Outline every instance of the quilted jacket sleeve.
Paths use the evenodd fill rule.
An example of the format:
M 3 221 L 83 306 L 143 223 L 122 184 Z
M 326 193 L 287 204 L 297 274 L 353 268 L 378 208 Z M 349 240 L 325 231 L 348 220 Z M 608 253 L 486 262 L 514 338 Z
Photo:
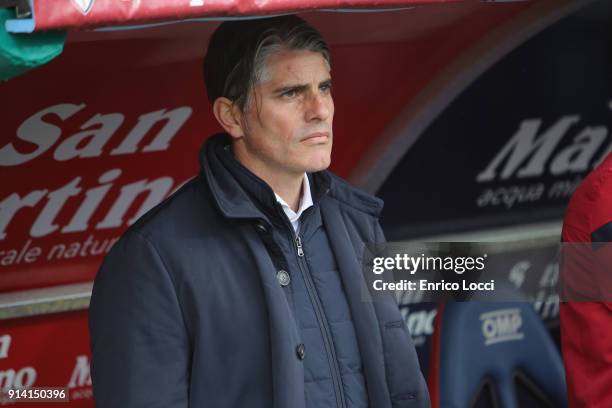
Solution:
M 125 408 L 184 408 L 188 406 L 189 365 L 190 347 L 174 285 L 161 257 L 155 247 L 141 234 L 133 231 L 127 233 L 113 248 L 106 258 L 95 280 L 89 312 L 89 324 L 92 354 L 92 365 L 91 370 L 96 408 L 120 407 Z
M 385 326 L 381 327 L 388 387 L 393 408 L 430 408 L 431 404 L 427 385 L 421 371 L 413 341 L 406 324 L 399 310 L 395 297 L 391 301 L 374 302 L 378 315 L 382 317 Z M 386 242 L 384 233 L 377 219 L 375 225 L 375 242 L 380 245 Z M 406 372 L 415 373 L 418 375 L 406 376 Z M 415 368 L 409 372 L 408 367 Z

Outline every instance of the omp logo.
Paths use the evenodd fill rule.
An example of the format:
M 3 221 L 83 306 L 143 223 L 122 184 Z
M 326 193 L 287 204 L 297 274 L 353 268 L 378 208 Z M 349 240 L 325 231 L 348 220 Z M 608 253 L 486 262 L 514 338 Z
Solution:
M 72 2 L 79 10 L 82 14 L 87 14 L 91 9 L 93 5 L 94 1 L 95 0 L 72 0 Z
M 522 324 L 522 318 L 520 309 L 515 308 L 509 309 L 501 309 L 481 314 L 480 319 L 482 322 L 482 333 L 485 339 L 485 346 L 487 346 L 508 341 L 520 340 L 524 338 L 524 334 L 520 331 Z

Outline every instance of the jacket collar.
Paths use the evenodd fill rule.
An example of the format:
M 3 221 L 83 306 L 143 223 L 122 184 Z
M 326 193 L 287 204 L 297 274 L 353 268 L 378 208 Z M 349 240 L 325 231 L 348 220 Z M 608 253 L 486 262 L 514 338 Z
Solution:
M 273 214 L 277 214 L 277 202 L 273 191 L 270 186 L 235 159 L 231 150 L 231 140 L 229 134 L 221 133 L 212 136 L 203 144 L 199 156 L 201 168 L 201 175 L 206 179 L 217 207 L 224 216 L 230 218 L 267 218 Z M 372 196 L 352 186 L 328 170 L 318 172 L 308 173 L 311 189 L 312 198 L 315 205 L 326 196 L 333 198 L 348 206 L 378 217 L 382 207 L 382 200 Z

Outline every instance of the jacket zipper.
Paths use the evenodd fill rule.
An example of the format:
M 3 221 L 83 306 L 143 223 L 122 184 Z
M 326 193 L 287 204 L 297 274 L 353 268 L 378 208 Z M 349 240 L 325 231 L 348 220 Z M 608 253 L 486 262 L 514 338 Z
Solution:
M 307 265 L 304 258 L 304 253 L 301 238 L 299 234 L 295 234 L 294 242 L 296 248 L 298 265 L 306 283 L 306 288 L 314 308 L 316 316 L 320 326 L 328 358 L 332 380 L 335 390 L 337 406 L 345 408 L 346 404 L 341 382 L 341 377 L 334 346 L 330 338 L 331 337 L 330 330 L 325 317 L 322 306 L 319 299 Z

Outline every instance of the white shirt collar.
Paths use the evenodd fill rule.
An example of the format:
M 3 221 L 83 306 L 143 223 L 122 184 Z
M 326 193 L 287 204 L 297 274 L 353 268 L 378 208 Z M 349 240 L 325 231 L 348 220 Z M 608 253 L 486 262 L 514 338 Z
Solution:
M 300 200 L 300 204 L 297 212 L 294 212 L 291 208 L 279 195 L 275 193 L 276 200 L 281 204 L 283 210 L 289 219 L 295 231 L 297 231 L 299 227 L 299 219 L 301 215 L 305 210 L 313 205 L 312 197 L 310 189 L 310 185 L 309 180 L 306 173 L 304 173 L 304 179 L 302 187 L 302 192 Z

